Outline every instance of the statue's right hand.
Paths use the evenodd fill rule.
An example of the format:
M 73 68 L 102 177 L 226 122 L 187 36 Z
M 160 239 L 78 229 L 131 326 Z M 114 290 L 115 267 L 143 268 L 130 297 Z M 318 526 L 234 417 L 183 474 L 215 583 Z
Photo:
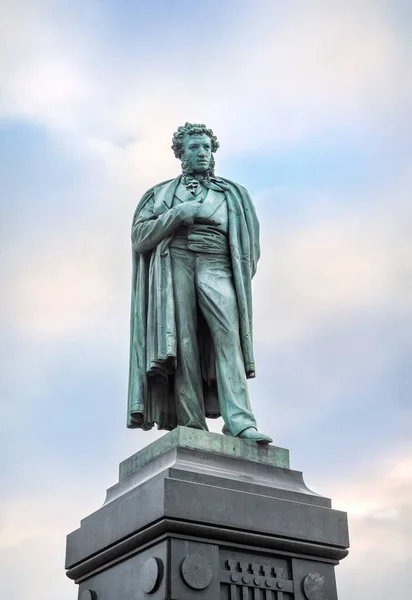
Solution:
M 198 212 L 200 209 L 202 203 L 199 201 L 187 201 L 176 207 L 183 222 L 187 225 L 192 225 Z

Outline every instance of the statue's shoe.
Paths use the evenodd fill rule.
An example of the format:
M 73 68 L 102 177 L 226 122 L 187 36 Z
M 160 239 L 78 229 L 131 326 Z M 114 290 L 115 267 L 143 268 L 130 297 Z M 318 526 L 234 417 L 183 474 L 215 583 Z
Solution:
M 256 442 L 262 444 L 269 444 L 274 441 L 268 436 L 259 432 L 258 432 L 256 428 L 251 426 L 239 433 L 237 437 L 248 440 Z

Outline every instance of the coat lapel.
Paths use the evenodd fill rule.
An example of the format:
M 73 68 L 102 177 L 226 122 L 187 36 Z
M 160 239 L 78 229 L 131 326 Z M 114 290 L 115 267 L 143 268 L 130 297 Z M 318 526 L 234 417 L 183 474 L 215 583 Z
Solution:
M 198 217 L 207 218 L 214 214 L 220 206 L 225 199 L 225 196 L 223 192 L 219 192 L 212 189 L 209 189 L 205 199 L 198 213 Z
M 180 181 L 181 177 L 180 174 L 178 177 L 165 184 L 160 184 L 159 186 L 155 186 L 154 191 L 154 214 L 158 216 L 167 210 L 171 208 L 176 189 Z
M 180 183 L 177 187 L 175 191 L 175 195 L 181 202 L 185 202 L 193 200 L 198 196 L 194 196 L 184 185 Z M 200 188 L 198 192 L 201 192 Z

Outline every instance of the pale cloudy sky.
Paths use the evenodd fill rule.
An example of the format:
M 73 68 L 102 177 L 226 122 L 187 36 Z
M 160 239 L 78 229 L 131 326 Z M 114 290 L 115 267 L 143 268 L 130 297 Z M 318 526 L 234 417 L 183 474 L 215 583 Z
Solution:
M 257 379 L 251 384 L 252 402 L 262 428 L 291 452 L 292 468 L 303 470 L 308 487 L 333 498 L 335 507 L 349 511 L 352 551 L 337 570 L 340 600 L 386 600 L 389 592 L 400 600 L 409 599 L 412 552 L 412 362 L 412 141 L 412 81 L 411 76 L 412 4 L 407 0 L 191 0 L 0 0 L 0 85 L 1 275 L 1 429 L 2 489 L 0 499 L 0 597 L 10 600 L 73 600 L 77 589 L 64 575 L 64 537 L 103 502 L 105 489 L 115 482 L 119 462 L 161 434 L 125 430 L 130 276 L 130 223 L 136 203 L 147 187 L 178 174 L 179 165 L 170 149 L 172 132 L 187 120 L 204 122 L 218 133 L 217 173 L 245 184 L 254 197 L 262 227 L 262 256 L 254 286 Z

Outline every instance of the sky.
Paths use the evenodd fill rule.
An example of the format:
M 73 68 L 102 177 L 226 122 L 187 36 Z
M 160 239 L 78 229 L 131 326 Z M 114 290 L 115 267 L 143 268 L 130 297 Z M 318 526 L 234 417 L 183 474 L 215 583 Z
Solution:
M 411 195 L 412 179 L 412 4 L 407 0 L 191 0 L 0 0 L 0 80 L 1 292 L 0 469 L 0 597 L 10 600 L 74 600 L 78 591 L 64 573 L 65 535 L 79 527 L 80 520 L 101 506 L 107 488 L 116 482 L 118 463 L 163 434 L 125 429 L 128 361 L 131 264 L 130 227 L 135 206 L 146 189 L 179 173 L 179 166 L 170 148 L 173 131 L 186 121 L 206 123 L 217 134 L 221 146 L 216 154 L 216 173 L 243 184 L 252 194 L 261 224 L 262 254 L 254 284 L 254 338 L 258 377 L 250 385 L 253 408 L 261 428 L 280 446 L 290 448 L 292 468 L 303 472 L 308 487 L 332 499 L 334 507 L 348 512 L 352 551 L 336 570 L 340 600 L 386 600 L 390 588 L 399 600 L 409 599 L 412 552 L 412 210 Z M 220 431 L 221 422 L 210 422 L 211 431 Z

